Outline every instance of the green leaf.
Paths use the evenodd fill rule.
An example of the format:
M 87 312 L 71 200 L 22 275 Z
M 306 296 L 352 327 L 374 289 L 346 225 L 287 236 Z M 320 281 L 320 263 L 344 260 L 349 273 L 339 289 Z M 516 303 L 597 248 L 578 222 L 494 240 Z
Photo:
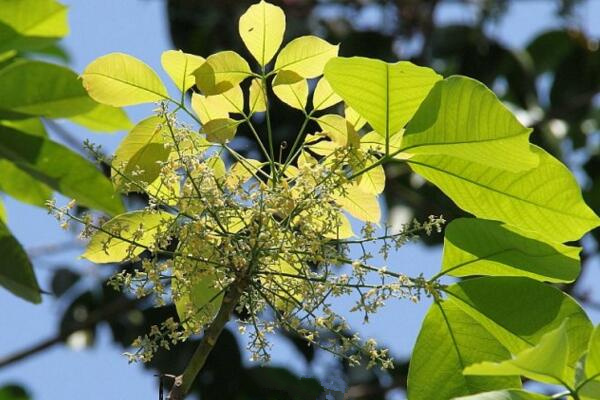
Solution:
M 596 398 L 600 398 L 600 328 L 600 324 L 594 328 L 594 329 L 590 338 L 585 359 L 585 380 L 590 381 L 583 385 L 588 393 L 591 391 L 592 387 L 597 394 Z
M 358 57 L 347 58 L 337 57 L 328 62 L 325 68 L 325 76 L 333 89 L 345 102 L 367 120 L 373 129 L 386 138 L 399 133 L 406 124 L 412 117 L 433 86 L 442 77 L 429 68 L 421 67 L 405 61 L 392 64 L 386 63 L 380 60 Z
M 0 159 L 0 175 L 2 178 L 0 181 L 0 191 L 1 191 L 22 202 L 37 206 L 44 207 L 47 200 L 52 197 L 52 190 L 46 185 L 19 168 L 14 164 L 4 159 Z
M 515 172 L 531 169 L 537 165 L 538 159 L 534 153 L 530 151 L 529 138 L 532 129 L 524 127 L 515 117 L 498 99 L 494 93 L 481 83 L 466 77 L 454 76 L 437 82 L 406 127 L 401 151 L 413 154 L 445 155 Z
M 7 213 L 3 202 L 2 201 L 0 197 L 0 222 L 7 223 L 8 219 Z
M 487 377 L 465 376 L 462 372 L 466 366 L 475 362 L 486 360 L 498 361 L 510 357 L 510 353 L 475 320 L 459 308 L 453 298 L 432 304 L 423 323 L 412 354 L 408 377 L 408 398 L 412 400 L 447 400 L 458 396 L 477 393 L 483 391 L 515 387 L 520 387 L 521 383 L 517 377 Z
M 2 256 L 0 259 L 0 285 L 4 287 L 16 295 L 28 301 L 35 303 L 40 303 L 41 299 L 40 290 L 31 264 L 26 253 L 18 241 L 14 237 L 3 222 L 0 222 L 0 253 Z
M 235 86 L 227 91 L 217 95 L 206 96 L 195 93 L 192 94 L 191 106 L 202 124 L 205 124 L 212 120 L 219 119 L 228 118 L 230 114 L 236 113 L 239 114 L 243 113 L 244 98 L 242 90 L 240 86 Z
M 174 215 L 161 211 L 151 213 L 146 211 L 134 211 L 119 215 L 103 224 L 100 230 L 93 235 L 85 251 L 81 257 L 96 263 L 113 263 L 136 257 L 154 243 L 157 236 L 168 229 L 175 219 Z
M 532 232 L 526 232 L 499 222 L 481 219 L 467 218 L 461 218 L 452 221 L 445 229 L 443 261 L 441 271 L 445 274 L 458 277 L 477 275 L 508 276 L 524 276 L 543 281 L 554 282 L 571 282 L 576 279 L 580 271 L 580 264 L 579 255 L 581 248 L 546 242 L 544 238 Z
M 0 126 L 0 157 L 9 160 L 30 175 L 51 188 L 75 199 L 83 205 L 101 210 L 110 214 L 117 214 L 123 211 L 123 206 L 121 200 L 115 193 L 110 183 L 94 165 L 69 149 L 46 138 L 27 134 L 4 126 Z
M 286 24 L 285 15 L 281 8 L 261 0 L 260 2 L 249 7 L 245 13 L 240 17 L 239 24 L 239 33 L 246 47 L 261 66 L 264 66 L 269 63 L 279 48 L 282 42 Z
M 344 194 L 339 193 L 334 196 L 336 201 L 344 210 L 354 217 L 362 221 L 375 223 L 379 223 L 381 216 L 381 212 L 378 200 L 376 195 L 371 193 L 367 193 L 359 189 L 357 185 L 350 185 L 344 188 Z
M 221 305 L 223 299 L 224 293 L 221 289 L 215 286 L 216 276 L 210 273 L 203 273 L 195 277 L 193 286 L 189 295 L 184 295 L 174 301 L 179 319 L 185 321 L 189 314 L 187 313 L 192 313 L 197 320 L 201 321 L 211 321 L 217 313 Z M 177 280 L 173 280 L 173 292 L 177 292 Z M 202 263 L 198 262 L 194 264 L 198 270 L 202 270 Z
M 458 302 L 459 307 L 482 325 L 514 355 L 538 344 L 544 334 L 556 329 L 567 319 L 566 325 L 569 352 L 566 365 L 572 368 L 586 348 L 592 327 L 589 319 L 579 304 L 557 288 L 523 277 L 483 277 L 463 281 L 446 288 L 445 292 Z
M 64 67 L 39 61 L 21 60 L 0 71 L 0 109 L 31 115 L 37 115 L 52 118 L 68 117 L 87 112 L 93 109 L 95 104 L 86 93 L 74 72 Z
M 568 353 L 568 341 L 565 322 L 563 322 L 559 328 L 549 332 L 544 335 L 536 346 L 527 349 L 517 354 L 511 359 L 496 363 L 487 361 L 471 365 L 464 370 L 464 375 L 493 376 L 510 376 L 521 375 L 533 380 L 540 382 L 558 385 L 562 385 L 572 377 L 565 375 L 573 370 L 567 370 L 566 365 Z
M 119 107 L 152 102 L 168 99 L 168 94 L 164 85 L 158 76 L 149 66 L 138 59 L 129 55 L 121 53 L 110 53 L 95 60 L 87 66 L 81 76 L 83 85 L 92 99 L 100 103 L 112 106 Z
M 308 95 L 308 85 L 307 80 L 303 78 L 295 72 L 285 70 L 278 72 L 272 83 L 272 88 L 274 93 L 280 100 L 292 107 L 297 109 L 304 110 L 306 107 Z
M 40 118 L 34 117 L 32 118 L 19 119 L 9 120 L 0 120 L 0 125 L 8 127 L 31 135 L 43 137 L 48 137 L 45 127 Z
M 332 106 L 342 101 L 342 98 L 334 92 L 326 78 L 322 77 L 317 83 L 314 91 L 313 96 L 312 102 L 314 110 L 323 110 Z
M 180 91 L 184 92 L 191 88 L 195 83 L 195 79 L 193 72 L 201 66 L 206 60 L 202 57 L 174 50 L 170 50 L 162 53 L 161 58 L 161 63 L 163 68 L 168 74 Z
M 407 160 L 413 170 L 438 187 L 461 208 L 480 218 L 502 221 L 523 230 L 535 232 L 551 242 L 562 242 L 576 240 L 588 231 L 600 224 L 600 219 L 583 201 L 580 188 L 571 173 L 563 164 L 541 149 L 532 145 L 531 149 L 539 158 L 539 164 L 536 168 L 523 172 L 513 173 L 500 169 L 448 156 L 430 155 L 416 155 Z
M 517 389 L 507 389 L 509 390 L 504 390 L 488 392 L 469 396 L 459 397 L 453 400 L 552 400 L 552 397 L 539 394 Z
M 204 124 L 202 128 L 202 133 L 205 133 L 208 141 L 211 142 L 224 144 L 233 139 L 237 130 L 237 126 L 241 123 L 241 121 L 237 121 L 230 118 L 224 118 L 222 119 L 217 119 L 211 120 Z
M 123 109 L 101 104 L 96 104 L 94 108 L 87 112 L 68 118 L 73 122 L 95 132 L 113 132 L 131 129 L 134 126 Z
M 220 94 L 229 90 L 238 85 L 245 79 L 253 75 L 246 60 L 236 53 L 232 51 L 223 51 L 209 56 L 206 60 L 194 73 L 196 86 L 207 96 Z
M 265 96 L 261 81 L 257 77 L 251 81 L 251 84 L 249 90 L 249 107 L 251 113 L 258 112 L 262 112 L 266 111 L 266 106 L 267 102 Z
M 282 49 L 277 58 L 275 64 L 274 71 L 278 72 L 282 70 L 291 71 L 306 79 L 315 78 L 323 74 L 324 67 L 327 62 L 338 54 L 339 45 L 333 45 L 322 39 L 315 36 L 302 36 L 291 41 Z
M 111 166 L 118 171 L 111 171 L 112 180 L 117 189 L 122 190 L 140 191 L 143 190 L 134 184 L 128 185 L 129 182 L 150 184 L 159 176 L 161 167 L 159 163 L 167 160 L 170 150 L 165 147 L 165 135 L 170 135 L 162 117 L 152 116 L 141 121 L 133 128 L 123 140 L 115 152 Z
M 67 7 L 56 1 L 52 0 L 0 0 L 0 52 L 12 49 L 23 51 L 39 49 L 47 46 L 56 40 L 68 34 L 69 30 L 67 18 Z

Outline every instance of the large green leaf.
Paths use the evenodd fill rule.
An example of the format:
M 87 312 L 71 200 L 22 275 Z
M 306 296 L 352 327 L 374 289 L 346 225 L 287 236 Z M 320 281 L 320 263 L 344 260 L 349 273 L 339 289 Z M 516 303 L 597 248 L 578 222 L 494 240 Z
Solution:
M 102 230 L 95 233 L 92 237 L 85 251 L 81 257 L 96 263 L 111 263 L 120 262 L 130 257 L 138 256 L 149 246 L 153 244 L 157 235 L 161 232 L 166 232 L 176 216 L 162 211 L 152 213 L 145 211 L 134 211 L 118 215 L 101 226 Z
M 392 64 L 386 63 L 380 60 L 358 57 L 346 58 L 337 57 L 329 61 L 325 67 L 325 76 L 333 89 L 345 102 L 367 120 L 373 129 L 385 137 L 400 133 L 402 129 L 412 117 L 433 86 L 442 77 L 429 68 L 421 67 L 405 61 Z
M 48 186 L 34 178 L 11 162 L 4 159 L 0 159 L 0 191 L 1 191 L 22 202 L 42 207 L 44 206 L 46 201 L 50 199 L 52 195 L 52 191 Z
M 548 243 L 533 232 L 526 232 L 499 222 L 481 219 L 467 218 L 461 218 L 452 221 L 447 227 L 445 231 L 443 260 L 441 269 L 444 274 L 460 277 L 475 275 L 516 276 L 524 276 L 543 281 L 556 282 L 571 282 L 577 278 L 580 270 L 579 247 L 572 247 L 557 243 Z
M 517 389 L 510 389 L 506 390 L 487 392 L 469 396 L 459 397 L 454 400 L 552 400 L 554 397 L 539 394 Z
M 600 324 L 594 329 L 589 342 L 587 356 L 586 354 L 585 368 L 585 372 L 587 376 L 592 377 L 600 377 Z
M 573 378 L 567 374 L 574 372 L 566 367 L 566 362 L 568 354 L 568 340 L 565 325 L 565 321 L 558 329 L 547 333 L 543 336 L 538 344 L 515 355 L 512 359 L 508 359 L 501 362 L 494 362 L 486 361 L 474 364 L 468 367 L 464 371 L 464 375 L 491 376 L 524 376 L 530 379 L 550 384 L 561 385 Z
M 245 79 L 252 75 L 249 65 L 245 59 L 235 52 L 231 51 L 222 51 L 209 56 L 203 64 L 194 71 L 196 86 L 207 96 L 220 94 L 228 91 L 237 86 Z
M 32 50 L 47 46 L 57 39 L 66 35 L 69 30 L 67 18 L 67 7 L 54 0 L 0 0 L 0 52 L 13 49 L 18 50 Z
M 285 15 L 281 8 L 262 0 L 260 2 L 249 7 L 245 13 L 240 17 L 239 24 L 239 33 L 243 41 L 247 48 L 260 65 L 264 66 L 269 63 L 279 48 L 282 42 L 286 24 Z
M 67 148 L 46 138 L 27 134 L 4 126 L 0 126 L 0 157 L 10 161 L 36 179 L 55 190 L 75 199 L 83 205 L 101 210 L 111 214 L 117 214 L 123 211 L 123 206 L 121 200 L 115 193 L 109 180 L 91 163 Z
M 206 61 L 203 57 L 185 53 L 180 50 L 170 50 L 162 53 L 161 58 L 161 63 L 164 70 L 166 71 L 180 91 L 185 92 L 195 84 L 195 78 L 192 73 Z
M 466 280 L 444 289 L 460 308 L 481 324 L 514 355 L 538 344 L 544 334 L 556 329 L 567 319 L 566 326 L 569 352 L 567 359 L 567 366 L 572 368 L 585 350 L 592 327 L 589 319 L 582 308 L 570 297 L 555 287 L 525 277 L 484 277 Z
M 87 112 L 93 109 L 95 104 L 89 97 L 81 85 L 75 73 L 67 68 L 61 66 L 39 61 L 21 60 L 0 71 L 0 109 L 24 114 L 35 115 L 53 118 L 68 117 Z
M 10 232 L 4 223 L 0 221 L 0 253 L 2 256 L 0 259 L 0 285 L 4 287 L 16 295 L 30 302 L 37 303 L 41 302 L 40 290 L 31 264 L 26 253 L 20 244 Z
M 481 83 L 466 77 L 454 76 L 437 82 L 406 127 L 403 139 L 401 151 L 413 154 L 431 154 L 446 155 L 493 167 L 517 172 L 535 167 L 538 161 L 536 155 L 530 151 L 528 139 L 532 129 L 524 127 L 515 117 L 498 99 L 494 93 Z
M 114 107 L 101 104 L 96 104 L 90 111 L 71 117 L 70 120 L 75 123 L 85 127 L 90 130 L 97 132 L 112 132 L 131 129 L 133 125 L 124 110 Z
M 164 136 L 166 129 L 163 118 L 157 116 L 153 116 L 143 120 L 134 127 L 123 140 L 115 152 L 111 166 L 119 172 L 112 171 L 111 175 L 116 188 L 122 189 L 124 184 L 130 181 L 139 182 L 143 182 L 147 185 L 153 182 L 159 175 L 161 167 L 158 162 L 167 160 L 170 151 L 165 146 Z M 139 191 L 135 186 L 131 186 L 128 190 L 135 191 Z
M 157 74 L 146 64 L 137 58 L 121 53 L 111 53 L 96 59 L 87 66 L 81 76 L 83 85 L 93 99 L 100 103 L 116 107 L 126 106 L 163 100 L 168 98 L 167 90 Z
M 540 158 L 537 168 L 517 173 L 512 173 L 505 170 L 449 156 L 437 155 L 416 155 L 407 160 L 413 170 L 437 186 L 461 208 L 481 218 L 503 221 L 520 229 L 537 232 L 540 236 L 554 242 L 564 242 L 578 239 L 588 231 L 600 224 L 600 219 L 583 201 L 580 188 L 569 170 L 561 163 L 543 150 L 532 145 L 531 149 Z
M 277 57 L 273 71 L 279 72 L 283 70 L 293 72 L 303 78 L 308 79 L 315 78 L 323 74 L 324 68 L 328 61 L 337 56 L 340 45 L 333 45 L 318 37 L 309 35 L 296 38 L 285 45 Z
M 489 333 L 475 320 L 459 308 L 453 298 L 433 304 L 426 316 L 412 354 L 408 378 L 408 399 L 413 400 L 447 400 L 458 396 L 493 390 L 520 386 L 520 380 L 516 377 L 487 377 L 465 376 L 462 372 L 465 367 L 473 363 L 485 360 L 499 361 L 510 357 L 510 353 Z

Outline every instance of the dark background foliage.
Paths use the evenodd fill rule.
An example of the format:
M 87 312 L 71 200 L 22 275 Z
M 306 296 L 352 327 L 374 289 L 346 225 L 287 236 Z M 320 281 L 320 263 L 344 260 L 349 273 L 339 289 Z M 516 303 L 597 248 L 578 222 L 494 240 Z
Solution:
M 273 2 L 285 9 L 288 24 L 287 39 L 304 34 L 316 34 L 334 43 L 342 43 L 340 54 L 375 57 L 389 61 L 404 59 L 431 66 L 444 75 L 463 74 L 478 79 L 494 89 L 501 98 L 528 115 L 535 130 L 532 140 L 566 162 L 584 183 L 584 196 L 592 209 L 600 210 L 600 147 L 596 136 L 600 122 L 598 94 L 600 87 L 600 53 L 597 42 L 578 29 L 575 16 L 579 0 L 550 0 L 564 25 L 561 29 L 541 33 L 522 49 L 511 49 L 490 35 L 488 27 L 507 13 L 516 1 L 406 0 L 389 1 L 333 0 L 322 2 L 311 0 L 279 0 Z M 284 400 L 339 398 L 374 400 L 384 399 L 389 390 L 405 387 L 408 359 L 399 359 L 394 370 L 387 372 L 354 368 L 339 360 L 330 373 L 342 376 L 348 386 L 346 395 L 326 389 L 315 379 L 301 377 L 283 367 L 246 367 L 242 361 L 246 356 L 232 333 L 225 331 L 193 389 L 204 400 L 218 399 L 255 400 L 271 399 Z M 7 365 L 63 342 L 73 332 L 83 329 L 88 330 L 91 346 L 98 325 L 108 323 L 117 344 L 127 347 L 135 337 L 146 332 L 150 325 L 176 314 L 171 306 L 156 309 L 143 300 L 132 300 L 106 287 L 90 287 L 74 296 L 72 292 L 81 276 L 68 267 L 55 270 L 51 287 L 58 301 L 68 303 L 59 325 L 57 336 L 29 353 L 16 354 L 15 358 L 2 361 Z M 167 0 L 166 7 L 174 47 L 195 54 L 206 55 L 230 48 L 246 55 L 237 33 L 237 19 L 254 0 Z M 435 187 L 414 179 L 406 166 L 388 165 L 385 197 L 388 208 L 407 207 L 413 216 L 421 220 L 432 214 L 455 218 L 463 213 Z M 196 343 L 188 342 L 169 352 L 162 352 L 147 366 L 160 374 L 176 374 L 182 371 Z M 300 123 L 298 114 L 273 100 L 276 146 L 293 138 Z M 468 25 L 435 25 L 435 12 L 443 3 L 453 3 L 474 13 L 477 17 Z M 360 26 L 355 19 L 367 6 L 383 9 L 384 21 L 377 26 Z M 295 337 L 285 336 L 304 355 L 305 363 L 314 363 L 316 350 Z M 16 387 L 0 388 L 0 400 L 26 399 L 25 395 Z M 597 307 L 586 293 L 575 284 L 566 289 L 588 307 Z M 237 142 L 240 151 L 251 152 L 243 139 Z M 429 245 L 440 245 L 441 236 L 431 236 Z M 600 229 L 592 233 L 595 240 L 600 240 Z M 586 248 L 598 248 L 592 242 Z M 144 201 L 141 197 L 129 201 Z

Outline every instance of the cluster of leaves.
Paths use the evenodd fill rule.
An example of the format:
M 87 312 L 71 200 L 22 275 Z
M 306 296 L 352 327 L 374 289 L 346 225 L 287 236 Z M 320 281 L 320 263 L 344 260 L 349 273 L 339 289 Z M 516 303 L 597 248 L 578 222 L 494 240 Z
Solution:
M 53 0 L 24 0 L 18 1 L 2 0 L 0 4 L 0 177 L 0 192 L 28 204 L 43 207 L 54 191 L 76 199 L 84 206 L 91 207 L 113 215 L 123 211 L 121 200 L 115 193 L 109 181 L 95 165 L 73 151 L 49 138 L 45 125 L 54 126 L 52 119 L 64 118 L 93 130 L 106 132 L 131 128 L 131 123 L 122 110 L 97 103 L 91 99 L 81 85 L 76 73 L 62 66 L 29 58 L 38 55 L 54 56 L 65 59 L 67 55 L 57 46 L 57 41 L 68 33 L 67 10 L 65 6 Z M 41 302 L 40 290 L 27 254 L 6 226 L 7 216 L 0 202 L 0 249 L 5 256 L 0 263 L 0 284 L 20 297 L 33 302 Z
M 129 285 L 139 277 L 160 299 L 164 292 L 163 277 L 171 281 L 171 290 L 187 335 L 210 323 L 222 294 L 244 281 L 239 309 L 254 318 L 266 307 L 271 309 L 279 326 L 300 311 L 309 316 L 316 311 L 307 299 L 324 290 L 332 290 L 341 283 L 329 274 L 327 267 L 351 262 L 355 287 L 372 268 L 381 277 L 392 277 L 433 295 L 436 300 L 426 318 L 414 352 L 409 378 L 410 399 L 448 398 L 491 390 L 521 387 L 520 379 L 499 377 L 504 370 L 518 376 L 521 372 L 505 367 L 473 367 L 462 373 L 467 365 L 485 361 L 501 362 L 512 356 L 539 364 L 535 356 L 564 336 L 566 353 L 563 370 L 572 370 L 586 348 L 592 325 L 580 306 L 562 292 L 543 282 L 572 282 L 579 273 L 579 248 L 565 245 L 599 224 L 598 217 L 584 204 L 577 184 L 568 170 L 549 154 L 527 141 L 531 130 L 522 126 L 485 86 L 461 75 L 443 79 L 430 69 L 405 62 L 390 64 L 374 59 L 337 57 L 337 48 L 315 37 L 299 37 L 283 47 L 270 71 L 266 68 L 282 43 L 285 19 L 280 9 L 264 2 L 252 6 L 240 21 L 240 35 L 261 69 L 254 73 L 242 57 L 232 52 L 220 52 L 205 59 L 180 52 L 163 53 L 163 65 L 183 94 L 173 100 L 156 74 L 137 59 L 118 53 L 97 59 L 83 73 L 84 84 L 93 99 L 116 107 L 163 100 L 158 115 L 136 125 L 112 159 L 113 182 L 121 191 L 143 191 L 153 199 L 148 210 L 123 214 L 101 226 L 82 220 L 95 233 L 85 256 L 95 261 L 114 262 L 137 258 L 146 249 L 153 255 L 138 275 L 121 275 L 115 283 Z M 409 278 L 391 270 L 369 266 L 367 253 L 362 260 L 345 260 L 342 246 L 374 240 L 391 240 L 400 245 L 407 234 L 374 236 L 370 224 L 380 222 L 376 198 L 386 183 L 381 167 L 384 163 L 403 163 L 445 192 L 457 205 L 478 218 L 456 219 L 447 227 L 441 273 L 429 279 Z M 268 163 L 242 157 L 228 145 L 240 124 L 249 124 L 262 113 L 270 120 L 266 91 L 270 88 L 282 102 L 301 111 L 305 118 L 286 161 L 275 157 L 270 126 L 266 133 L 251 129 Z M 353 234 L 340 210 L 366 222 L 363 239 L 348 240 Z M 314 316 L 312 323 L 335 332 L 339 317 L 324 306 L 325 317 Z M 173 113 L 182 110 L 202 125 L 200 133 L 174 120 Z M 574 374 L 559 374 L 571 396 L 576 396 L 586 378 L 573 386 Z M 479 276 L 445 288 L 437 281 L 445 275 L 464 277 Z M 319 345 L 318 329 L 305 330 L 298 325 L 292 327 Z M 344 117 L 335 113 L 319 115 L 321 111 L 343 102 Z M 237 161 L 227 171 L 220 154 L 224 151 Z M 307 122 L 315 120 L 322 131 L 306 135 Z M 288 258 L 289 254 L 306 247 L 307 256 Z M 312 109 L 307 110 L 310 88 L 323 71 L 312 92 Z M 306 193 L 318 193 L 307 203 L 298 200 Z M 250 80 L 246 102 L 240 84 Z M 67 209 L 57 209 L 58 217 L 73 217 Z M 184 93 L 194 86 L 189 109 Z M 217 306 L 198 318 L 198 314 L 217 301 Z M 272 251 L 259 246 L 284 243 Z M 255 342 L 261 342 L 260 328 L 255 330 Z M 265 302 L 255 302 L 254 288 Z M 260 278 L 265 271 L 274 276 L 269 279 Z M 273 292 L 265 297 L 261 287 Z M 436 219 L 426 230 L 440 224 Z M 494 377 L 471 377 L 475 373 Z

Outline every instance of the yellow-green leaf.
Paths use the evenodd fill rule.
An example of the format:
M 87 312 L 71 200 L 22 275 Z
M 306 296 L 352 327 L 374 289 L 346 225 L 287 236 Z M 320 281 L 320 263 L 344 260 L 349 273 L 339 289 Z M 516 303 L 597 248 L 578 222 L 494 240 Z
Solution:
M 515 172 L 531 169 L 537 165 L 539 158 L 529 149 L 529 135 L 533 130 L 522 125 L 516 118 L 485 85 L 467 77 L 453 76 L 436 83 L 406 128 L 403 139 L 402 151 L 413 154 L 435 154 L 451 156 Z
M 265 100 L 264 92 L 261 81 L 257 78 L 252 80 L 249 91 L 249 105 L 251 113 L 258 112 L 262 112 L 266 111 L 267 105 L 266 98 Z
M 205 124 L 212 120 L 226 118 L 232 113 L 243 114 L 243 106 L 244 100 L 242 90 L 240 86 L 236 86 L 223 93 L 209 96 L 193 93 L 192 96 L 191 107 L 199 118 L 201 123 Z
M 22 202 L 34 205 L 41 207 L 45 206 L 46 201 L 50 199 L 52 195 L 52 189 L 39 180 L 21 169 L 16 165 L 5 159 L 0 159 L 0 191 L 5 193 Z
M 137 124 L 122 141 L 116 151 L 112 163 L 112 167 L 116 170 L 111 173 L 114 185 L 119 189 L 127 189 L 133 191 L 141 191 L 142 189 L 133 184 L 127 185 L 132 181 L 138 183 L 151 184 L 158 176 L 160 172 L 160 167 L 159 162 L 166 161 L 170 152 L 165 146 L 165 135 L 168 135 L 168 130 L 164 123 L 164 119 L 158 116 L 154 116 L 146 119 Z
M 335 196 L 336 202 L 347 212 L 354 217 L 362 221 L 375 223 L 379 223 L 381 216 L 380 206 L 376 195 L 367 193 L 359 189 L 357 185 L 350 185 L 345 188 L 345 194 L 339 194 Z
M 269 63 L 279 48 L 282 42 L 286 24 L 284 11 L 281 8 L 267 2 L 261 0 L 260 2 L 249 7 L 247 11 L 242 15 L 239 21 L 239 33 L 243 41 L 247 48 L 260 65 L 264 66 Z
M 306 106 L 308 94 L 308 82 L 295 72 L 283 70 L 279 72 L 274 79 L 272 85 L 273 91 L 280 100 L 292 107 L 297 109 L 304 110 Z
M 346 106 L 344 110 L 346 120 L 350 122 L 354 127 L 356 131 L 358 131 L 366 125 L 367 122 L 368 121 L 355 111 L 352 107 Z
M 103 224 L 100 230 L 93 235 L 85 251 L 81 257 L 96 263 L 114 263 L 123 261 L 137 256 L 153 245 L 158 234 L 166 232 L 174 220 L 175 216 L 162 211 L 156 212 L 134 211 L 119 215 Z
M 121 53 L 111 53 L 95 60 L 88 65 L 81 76 L 85 88 L 93 99 L 100 103 L 117 107 L 126 106 L 157 101 L 168 98 L 167 90 L 157 74 L 147 65 L 138 59 L 129 55 Z
M 202 57 L 182 52 L 181 50 L 169 50 L 162 53 L 161 58 L 161 63 L 163 68 L 167 73 L 181 92 L 186 91 L 195 84 L 195 79 L 193 72 L 201 66 L 206 60 Z
M 339 46 L 333 45 L 322 39 L 315 36 L 302 36 L 291 41 L 283 48 L 277 57 L 274 70 L 277 71 L 285 70 L 294 72 L 300 76 L 308 79 L 315 78 L 323 74 L 323 70 L 327 62 L 338 54 Z
M 317 83 L 314 91 L 313 96 L 312 102 L 314 110 L 322 110 L 330 107 L 342 101 L 341 97 L 334 92 L 329 83 L 325 77 L 321 77 Z
M 325 67 L 325 75 L 334 91 L 351 107 L 367 120 L 373 129 L 387 138 L 399 133 L 406 124 L 412 117 L 433 86 L 442 77 L 429 68 L 417 66 L 407 61 L 403 61 L 392 64 L 379 60 L 360 57 L 344 58 L 338 57 L 329 61 Z
M 251 71 L 247 62 L 238 54 L 232 51 L 223 51 L 209 56 L 206 60 L 194 73 L 196 85 L 204 95 L 215 95 L 225 92 L 238 85 L 245 79 L 251 75 Z
M 208 141 L 223 144 L 229 141 L 234 137 L 237 130 L 237 126 L 242 122 L 234 120 L 230 118 L 221 118 L 208 121 L 202 128 L 202 133 L 205 133 Z

